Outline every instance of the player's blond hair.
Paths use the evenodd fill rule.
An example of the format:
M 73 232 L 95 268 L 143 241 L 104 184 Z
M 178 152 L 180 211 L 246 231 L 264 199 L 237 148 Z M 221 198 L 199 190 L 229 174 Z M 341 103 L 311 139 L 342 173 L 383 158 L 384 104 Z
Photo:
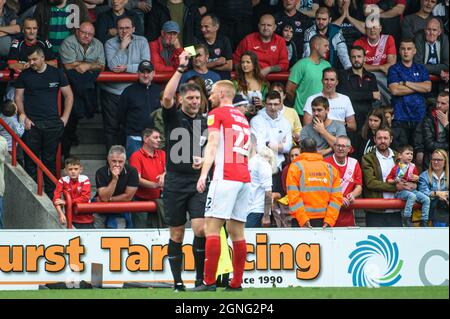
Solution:
M 225 93 L 226 97 L 232 99 L 235 97 L 236 93 L 236 91 L 234 85 L 231 81 L 227 80 L 220 80 L 213 85 L 216 86 Z

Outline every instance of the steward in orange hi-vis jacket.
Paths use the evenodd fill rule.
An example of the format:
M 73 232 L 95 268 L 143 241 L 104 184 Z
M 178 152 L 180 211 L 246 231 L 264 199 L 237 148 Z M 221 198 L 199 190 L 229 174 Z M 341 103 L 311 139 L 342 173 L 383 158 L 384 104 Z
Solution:
M 325 162 L 322 155 L 314 152 L 303 151 L 291 164 L 289 168 L 286 181 L 290 212 L 296 219 L 300 226 L 304 227 L 312 219 L 323 219 L 324 224 L 326 223 L 332 227 L 335 225 L 343 199 L 341 191 L 339 173 L 332 165 Z

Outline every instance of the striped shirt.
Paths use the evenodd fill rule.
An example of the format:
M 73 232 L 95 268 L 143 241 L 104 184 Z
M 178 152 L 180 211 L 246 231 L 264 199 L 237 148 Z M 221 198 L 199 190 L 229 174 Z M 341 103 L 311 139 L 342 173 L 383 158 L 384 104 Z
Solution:
M 56 54 L 60 46 L 65 38 L 71 34 L 71 29 L 69 29 L 67 25 L 70 21 L 68 18 L 71 14 L 70 10 L 66 11 L 67 5 L 62 8 L 58 8 L 55 6 L 51 6 L 51 16 L 49 26 L 49 32 L 48 39 L 52 45 L 52 49 Z

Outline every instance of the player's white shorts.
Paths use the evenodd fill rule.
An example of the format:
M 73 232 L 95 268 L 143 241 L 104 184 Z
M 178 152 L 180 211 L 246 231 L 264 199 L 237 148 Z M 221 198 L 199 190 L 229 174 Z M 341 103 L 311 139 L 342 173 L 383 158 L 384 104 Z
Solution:
M 210 184 L 205 207 L 205 217 L 213 217 L 227 220 L 231 219 L 243 222 L 245 222 L 248 214 L 251 191 L 250 183 L 245 183 L 236 181 L 224 180 L 213 180 Z

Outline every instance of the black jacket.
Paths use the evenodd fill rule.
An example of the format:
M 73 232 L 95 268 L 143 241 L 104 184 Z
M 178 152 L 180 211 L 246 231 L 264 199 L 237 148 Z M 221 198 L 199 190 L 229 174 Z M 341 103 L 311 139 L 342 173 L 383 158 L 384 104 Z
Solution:
M 125 89 L 119 99 L 119 119 L 122 125 L 124 125 L 126 135 L 137 136 L 141 136 L 142 129 L 149 128 L 154 128 L 154 123 L 151 114 L 153 111 L 160 107 L 160 101 L 159 96 L 162 88 L 156 84 L 152 84 L 148 87 L 138 82 L 133 84 Z
M 253 12 L 252 1 L 250 0 L 214 0 L 214 6 L 213 11 L 220 19 L 230 21 L 236 21 L 240 20 L 244 18 L 248 18 L 252 19 Z
M 171 20 L 170 12 L 166 5 L 166 0 L 154 0 L 150 14 L 146 15 L 145 26 L 145 32 L 146 38 L 150 41 L 157 39 L 161 33 L 162 25 L 167 21 Z M 184 9 L 183 40 L 183 46 L 186 47 L 194 44 L 194 39 L 195 37 L 199 38 L 201 36 L 200 25 L 201 17 L 196 4 L 194 0 L 184 0 L 185 10 Z
M 108 30 L 112 28 L 117 28 L 117 18 L 114 14 L 113 10 L 111 9 L 102 13 L 97 17 L 96 24 L 96 35 L 95 37 L 103 43 L 104 43 L 112 37 L 108 35 Z M 127 16 L 134 20 L 133 21 L 135 26 L 135 30 L 134 34 L 137 35 L 143 36 L 144 32 L 143 27 L 136 13 L 133 11 L 125 9 L 125 12 L 123 16 Z
M 420 151 L 424 152 L 424 167 L 428 167 L 431 158 L 431 154 L 437 149 L 442 149 L 448 152 L 449 150 L 449 146 L 448 142 L 449 136 L 449 125 L 446 126 L 441 134 L 437 133 L 438 121 L 434 114 L 433 110 L 430 112 L 428 112 L 423 120 L 417 128 L 415 134 L 415 150 L 416 152 Z
M 372 104 L 375 100 L 373 98 L 373 92 L 378 90 L 376 78 L 374 74 L 363 69 L 363 74 L 362 78 L 357 75 L 353 73 L 351 68 L 347 70 L 341 70 L 338 75 L 339 81 L 336 91 L 342 94 L 349 96 L 356 114 L 367 114 L 372 108 Z

